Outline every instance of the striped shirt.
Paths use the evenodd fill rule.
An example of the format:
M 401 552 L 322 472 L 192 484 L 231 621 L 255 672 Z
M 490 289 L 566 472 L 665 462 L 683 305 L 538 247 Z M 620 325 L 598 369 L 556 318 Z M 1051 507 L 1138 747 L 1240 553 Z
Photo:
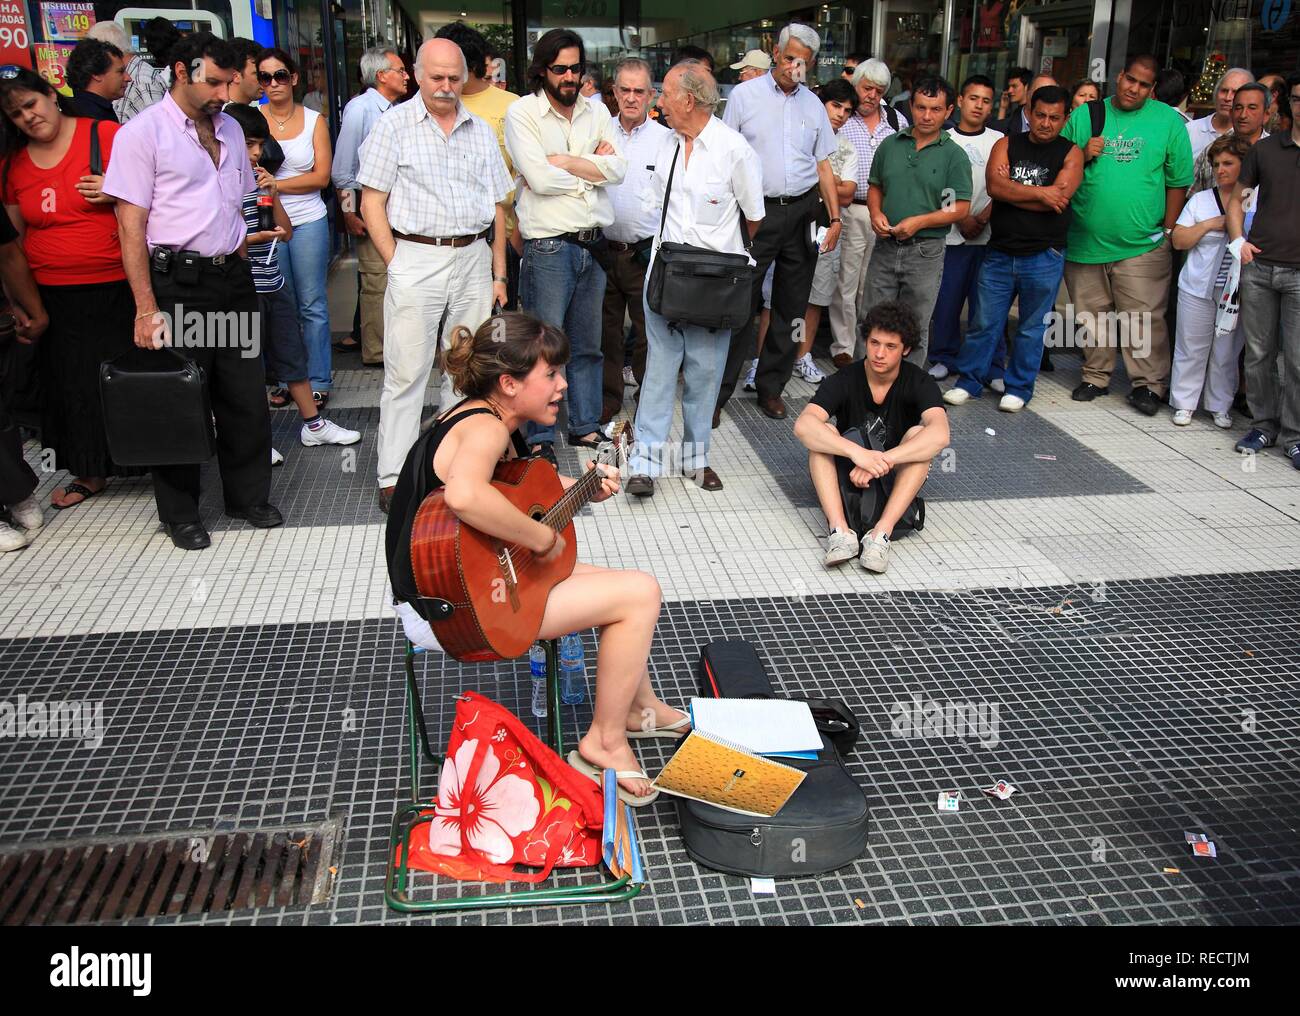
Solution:
M 853 144 L 858 156 L 858 172 L 855 199 L 865 201 L 868 189 L 868 180 L 875 154 L 883 140 L 895 132 L 888 122 L 883 101 L 878 122 L 875 130 L 869 130 L 861 115 L 854 113 L 840 130 L 839 136 L 847 139 Z M 910 125 L 907 117 L 900 112 L 897 114 L 900 129 Z
M 278 261 L 271 257 L 271 243 L 249 244 L 247 250 L 252 275 L 257 293 L 268 293 L 277 291 L 284 286 L 284 279 L 278 267 Z M 242 212 L 250 235 L 258 231 L 258 210 L 257 203 L 259 192 L 255 190 L 245 195 L 242 200 Z
M 386 214 L 391 227 L 399 232 L 428 237 L 475 235 L 493 224 L 497 204 L 506 200 L 513 188 L 493 129 L 460 105 L 450 135 L 444 134 L 418 95 L 392 107 L 378 119 L 362 147 L 357 183 L 388 194 Z

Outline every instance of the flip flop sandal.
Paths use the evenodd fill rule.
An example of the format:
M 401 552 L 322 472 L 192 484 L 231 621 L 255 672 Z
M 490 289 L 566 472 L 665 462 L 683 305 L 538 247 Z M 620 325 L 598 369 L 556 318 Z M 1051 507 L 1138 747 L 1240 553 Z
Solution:
M 276 410 L 287 409 L 294 405 L 293 400 L 286 388 L 279 387 L 272 390 L 268 395 L 268 406 L 272 409 Z
M 595 432 L 581 437 L 577 437 L 571 434 L 567 438 L 567 444 L 571 447 L 579 447 L 594 450 L 599 449 L 605 441 L 600 432 Z
M 330 393 L 326 392 L 313 391 L 312 396 L 318 411 L 324 410 L 328 405 Z
M 568 764 L 601 785 L 603 777 L 603 769 L 589 762 L 575 749 L 568 754 Z M 631 807 L 642 807 L 653 803 L 661 793 L 657 789 L 647 796 L 638 797 L 620 786 L 618 792 L 618 798 Z M 643 771 L 616 771 L 616 778 L 621 779 L 643 779 L 650 782 L 649 776 Z
M 80 483 L 73 482 L 62 488 L 63 493 L 68 494 L 77 494 L 81 495 L 81 500 L 70 504 L 65 504 L 61 505 L 51 502 L 51 507 L 60 511 L 78 506 L 102 491 L 92 491 Z
M 657 727 L 647 730 L 627 730 L 627 738 L 632 739 L 644 739 L 655 738 L 680 739 L 690 732 L 681 728 L 690 725 L 691 720 L 689 715 L 683 715 L 681 719 L 662 727 Z

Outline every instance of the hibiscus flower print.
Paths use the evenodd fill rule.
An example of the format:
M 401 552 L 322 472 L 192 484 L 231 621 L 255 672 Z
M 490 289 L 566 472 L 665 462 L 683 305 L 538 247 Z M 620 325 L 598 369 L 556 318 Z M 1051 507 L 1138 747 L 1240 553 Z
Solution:
M 461 854 L 462 833 L 472 849 L 493 863 L 504 864 L 513 859 L 512 838 L 533 827 L 539 816 L 540 808 L 533 785 L 527 780 L 512 774 L 500 775 L 501 763 L 491 746 L 485 748 L 485 755 L 473 787 L 463 786 L 479 744 L 478 740 L 466 740 L 443 765 L 434 820 L 430 822 L 429 845 L 433 852 L 446 855 Z

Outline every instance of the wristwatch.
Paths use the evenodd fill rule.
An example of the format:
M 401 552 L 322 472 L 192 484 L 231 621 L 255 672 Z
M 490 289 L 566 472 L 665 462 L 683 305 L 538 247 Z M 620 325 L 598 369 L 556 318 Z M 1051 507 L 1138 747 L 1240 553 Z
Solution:
M 841 218 L 837 216 L 829 219 L 829 224 L 841 223 L 842 222 Z

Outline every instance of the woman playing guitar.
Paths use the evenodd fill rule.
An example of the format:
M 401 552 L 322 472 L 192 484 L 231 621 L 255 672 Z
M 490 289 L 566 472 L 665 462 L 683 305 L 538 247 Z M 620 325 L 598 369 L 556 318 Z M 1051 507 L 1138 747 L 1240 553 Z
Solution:
M 455 331 L 443 365 L 466 398 L 440 416 L 429 436 L 414 445 L 396 484 L 386 532 L 387 558 L 399 615 L 412 641 L 428 645 L 430 628 L 411 606 L 419 597 L 412 571 L 410 547 L 412 523 L 424 491 L 441 487 L 446 506 L 465 524 L 504 543 L 531 551 L 540 564 L 556 559 L 564 550 L 564 535 L 518 509 L 491 482 L 499 461 L 528 455 L 519 430 L 527 421 L 554 427 L 567 382 L 559 368 L 569 360 L 569 342 L 561 331 L 521 312 L 490 317 L 473 335 L 464 326 Z M 627 803 L 646 803 L 653 791 L 632 750 L 627 737 L 682 737 L 689 725 L 687 717 L 656 698 L 646 664 L 661 601 L 657 579 L 643 572 L 601 568 L 578 561 L 571 575 L 551 588 L 537 639 L 545 640 L 593 627 L 600 629 L 593 722 L 577 751 L 589 765 L 637 775 L 619 779 Z M 605 474 L 597 501 L 605 500 L 619 490 L 617 469 L 596 464 Z M 577 481 L 561 476 L 566 490 Z

